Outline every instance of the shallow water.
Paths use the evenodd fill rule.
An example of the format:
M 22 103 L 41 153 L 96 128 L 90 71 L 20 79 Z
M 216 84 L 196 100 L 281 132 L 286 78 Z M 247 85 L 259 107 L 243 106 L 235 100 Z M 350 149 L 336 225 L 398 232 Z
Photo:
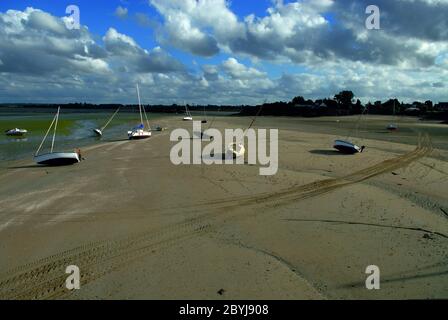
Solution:
M 55 142 L 55 151 L 70 151 L 76 148 L 86 146 L 101 140 L 109 141 L 127 138 L 127 131 L 131 129 L 140 123 L 139 114 L 131 112 L 120 112 L 114 119 L 106 129 L 104 137 L 100 139 L 94 135 L 92 129 L 102 127 L 113 114 L 114 110 L 100 111 L 89 111 L 61 110 Z M 26 109 L 14 110 L 9 109 L 0 111 L 0 160 L 14 160 L 28 158 L 32 158 L 40 144 L 55 114 L 55 109 Z M 30 132 L 23 138 L 9 137 L 4 134 L 5 131 L 16 127 L 26 129 Z M 148 115 L 150 121 L 150 125 L 157 125 L 157 120 L 172 116 L 165 114 L 151 114 Z M 48 151 L 51 147 L 52 133 L 51 131 L 43 147 L 42 152 Z

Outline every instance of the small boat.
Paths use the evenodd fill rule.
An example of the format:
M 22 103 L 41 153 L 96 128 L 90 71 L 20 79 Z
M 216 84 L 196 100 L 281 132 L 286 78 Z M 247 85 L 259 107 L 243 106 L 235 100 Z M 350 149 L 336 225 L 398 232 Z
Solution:
M 394 124 L 389 124 L 386 129 L 390 131 L 397 131 L 399 129 L 398 125 Z
M 111 117 L 106 123 L 103 127 L 95 129 L 93 129 L 94 133 L 97 135 L 101 137 L 103 134 L 103 132 L 113 119 L 120 110 L 120 106 L 114 113 Z
M 7 136 L 12 136 L 21 137 L 28 133 L 28 131 L 24 129 L 15 128 L 15 129 L 6 130 L 5 132 Z
M 350 142 L 341 140 L 336 140 L 334 144 L 334 148 L 343 153 L 348 154 L 352 154 L 361 153 L 363 152 L 365 148 L 364 146 L 360 147 Z
M 204 112 L 203 113 L 204 117 L 202 121 L 200 122 L 203 124 L 207 124 L 208 121 L 207 120 L 206 115 L 205 106 L 203 107 L 204 109 L 203 110 Z
M 150 138 L 152 134 L 150 131 L 146 131 L 144 125 L 142 124 L 129 131 L 128 132 L 128 136 L 129 140 L 140 140 Z
M 233 143 L 229 145 L 227 149 L 227 156 L 234 159 L 242 157 L 244 157 L 246 151 L 243 143 Z
M 130 131 L 128 131 L 128 136 L 129 140 L 140 140 L 150 138 L 152 134 L 150 130 L 150 128 L 147 116 L 144 107 L 142 107 L 140 98 L 139 87 L 137 83 L 137 91 L 139 106 L 140 118 L 141 122 L 140 125 L 134 128 Z M 145 130 L 145 126 L 143 122 L 142 108 L 143 110 L 144 115 L 145 113 L 146 120 L 149 130 Z
M 167 128 L 159 126 L 158 124 L 157 126 L 153 127 L 152 131 L 161 132 L 167 130 Z
M 102 130 L 100 129 L 93 129 L 94 133 L 95 133 L 99 136 L 102 136 L 103 134 Z
M 81 162 L 81 157 L 79 149 L 75 152 L 54 152 L 54 146 L 57 128 L 59 117 L 60 111 L 60 107 L 58 107 L 58 110 L 45 136 L 34 157 L 35 163 L 42 165 L 55 166 L 70 165 Z M 54 125 L 53 141 L 52 139 L 51 151 L 48 153 L 39 155 L 39 153 L 49 133 Z
M 186 116 L 183 119 L 183 121 L 193 121 L 193 118 L 190 111 L 189 110 L 186 104 L 185 105 L 185 112 Z
M 53 153 L 44 154 L 37 156 L 35 156 L 35 160 L 37 164 L 52 166 L 57 166 L 70 165 L 75 164 L 80 162 L 80 158 L 78 153 L 74 152 L 66 152 L 68 153 L 60 152 L 51 152 Z
M 385 128 L 389 131 L 397 131 L 399 129 L 398 124 L 392 123 L 390 124 Z M 393 112 L 394 118 L 396 115 L 396 108 L 395 101 L 394 99 Z

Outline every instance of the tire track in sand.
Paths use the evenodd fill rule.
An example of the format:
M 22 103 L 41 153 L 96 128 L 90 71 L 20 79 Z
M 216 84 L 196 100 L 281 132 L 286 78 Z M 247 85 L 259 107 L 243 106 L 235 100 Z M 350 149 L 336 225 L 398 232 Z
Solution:
M 248 218 L 233 210 L 240 207 L 268 203 L 279 205 L 318 196 L 349 185 L 361 182 L 384 173 L 401 168 L 429 154 L 432 150 L 431 139 L 427 136 L 420 136 L 417 148 L 413 151 L 399 157 L 387 160 L 368 168 L 356 172 L 342 178 L 328 179 L 290 188 L 282 191 L 216 201 L 201 204 L 199 210 L 204 213 L 195 218 L 179 223 L 120 239 L 91 243 L 38 260 L 16 268 L 0 276 L 0 299 L 45 299 L 62 297 L 71 293 L 65 287 L 65 268 L 73 264 L 78 266 L 81 271 L 81 282 L 83 286 L 96 280 L 112 272 L 125 267 L 135 260 L 183 240 L 210 232 L 230 218 Z

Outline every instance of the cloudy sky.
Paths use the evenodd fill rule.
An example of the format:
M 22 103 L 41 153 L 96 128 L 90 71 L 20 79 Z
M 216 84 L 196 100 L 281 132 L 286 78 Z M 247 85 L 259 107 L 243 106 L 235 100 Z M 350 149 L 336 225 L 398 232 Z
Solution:
M 404 101 L 425 100 L 448 101 L 448 0 L 232 0 L 100 0 L 94 1 L 34 0 L 0 0 L 0 102 L 54 102 L 135 103 L 135 83 L 141 84 L 144 103 L 160 103 L 251 104 L 280 100 L 287 101 L 300 94 L 308 98 L 331 97 L 341 90 L 350 89 L 364 102 L 394 97 Z M 378 5 L 381 15 L 381 30 L 369 30 L 365 27 L 366 7 L 371 4 Z M 77 5 L 80 10 L 80 29 L 70 29 L 71 18 L 66 12 L 67 5 Z

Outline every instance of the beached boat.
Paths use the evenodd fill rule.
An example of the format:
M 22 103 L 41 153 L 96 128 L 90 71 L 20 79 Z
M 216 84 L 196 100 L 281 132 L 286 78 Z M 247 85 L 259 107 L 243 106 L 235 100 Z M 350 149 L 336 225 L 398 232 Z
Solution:
M 150 138 L 152 134 L 150 130 L 150 128 L 147 116 L 144 107 L 142 107 L 140 98 L 139 87 L 137 83 L 137 92 L 139 107 L 140 117 L 140 121 L 141 121 L 140 125 L 134 128 L 130 131 L 128 131 L 128 138 L 131 140 L 140 140 Z M 143 114 L 144 112 L 147 124 L 149 130 L 146 130 L 145 127 L 143 120 Z M 142 111 L 143 108 L 143 113 Z
M 389 124 L 386 128 L 389 131 L 397 131 L 399 128 L 398 124 L 394 123 Z M 395 101 L 394 99 L 393 112 L 394 117 L 396 116 L 396 112 Z
M 5 132 L 7 136 L 12 136 L 21 137 L 28 133 L 28 131 L 24 129 L 14 128 L 15 129 L 6 130 Z
M 108 120 L 105 125 L 98 129 L 93 129 L 94 133 L 99 136 L 102 136 L 104 131 L 106 128 L 111 122 L 117 114 L 119 112 L 120 108 L 120 106 Z
M 390 131 L 397 131 L 399 128 L 397 124 L 389 124 L 386 129 Z
M 251 129 L 255 122 L 257 118 L 261 113 L 264 105 L 266 103 L 266 99 L 263 104 L 262 104 L 252 120 L 250 124 L 243 134 L 243 141 L 238 141 L 237 143 L 233 143 L 227 146 L 226 152 L 226 156 L 230 156 L 234 158 L 235 159 L 240 157 L 244 157 L 246 150 L 244 146 L 244 138 L 247 134 L 247 132 Z
M 207 120 L 205 106 L 203 108 L 203 120 L 201 122 L 202 124 L 206 124 L 208 122 Z
M 81 158 L 79 150 L 75 152 L 54 152 L 54 146 L 59 118 L 60 110 L 60 106 L 57 112 L 45 136 L 34 157 L 34 161 L 38 164 L 43 165 L 55 166 L 70 165 L 80 162 Z M 54 126 L 53 140 L 52 138 L 51 150 L 49 153 L 43 154 L 39 154 L 45 141 L 50 131 Z
M 229 157 L 235 159 L 240 157 L 244 157 L 246 151 L 243 143 L 233 143 L 227 146 L 227 157 Z
M 185 105 L 185 118 L 184 116 L 183 121 L 193 121 L 193 118 L 190 111 L 189 110 L 186 104 Z
M 342 140 L 336 140 L 334 144 L 334 148 L 343 153 L 348 154 L 352 154 L 361 153 L 363 152 L 365 148 L 364 146 L 360 147 L 350 142 Z

